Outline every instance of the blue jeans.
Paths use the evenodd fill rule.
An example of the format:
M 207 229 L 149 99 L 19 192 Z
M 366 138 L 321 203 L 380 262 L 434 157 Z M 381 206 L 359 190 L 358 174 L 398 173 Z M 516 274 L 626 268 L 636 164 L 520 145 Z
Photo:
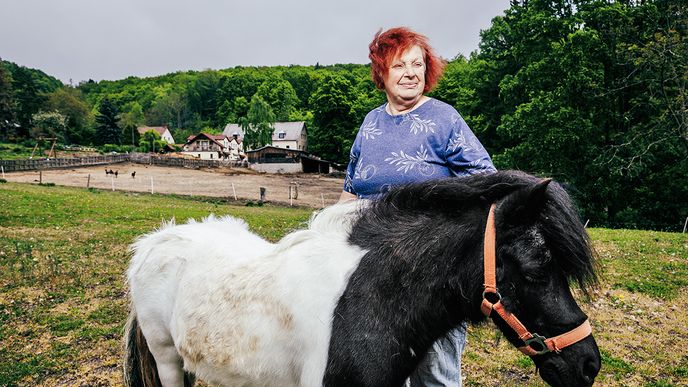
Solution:
M 407 386 L 414 387 L 461 387 L 462 383 L 461 376 L 461 357 L 466 341 L 466 323 L 464 322 L 459 326 L 451 330 L 444 336 L 435 341 L 423 359 L 407 381 Z

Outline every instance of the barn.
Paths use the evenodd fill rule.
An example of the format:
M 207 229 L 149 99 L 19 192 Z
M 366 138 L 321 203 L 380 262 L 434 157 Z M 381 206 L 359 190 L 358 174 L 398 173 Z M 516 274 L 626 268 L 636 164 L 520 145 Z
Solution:
M 330 170 L 330 163 L 304 151 L 296 149 L 290 149 L 273 146 L 265 146 L 258 149 L 246 152 L 250 167 L 255 170 L 262 172 L 273 173 L 318 173 L 327 174 Z

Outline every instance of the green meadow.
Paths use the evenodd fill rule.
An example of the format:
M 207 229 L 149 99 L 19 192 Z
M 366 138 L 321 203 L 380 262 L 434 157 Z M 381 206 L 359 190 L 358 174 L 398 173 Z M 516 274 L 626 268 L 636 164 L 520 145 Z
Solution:
M 205 198 L 125 193 L 31 184 L 0 183 L 0 352 L 0 385 L 121 385 L 120 365 L 122 333 L 128 307 L 124 277 L 129 258 L 128 245 L 139 236 L 155 229 L 164 221 L 175 218 L 178 223 L 191 218 L 199 219 L 210 214 L 235 216 L 245 219 L 253 231 L 272 241 L 304 225 L 311 213 L 308 209 L 269 206 L 239 206 Z M 675 386 L 688 384 L 688 318 L 683 310 L 688 282 L 688 234 L 627 230 L 590 229 L 600 264 L 601 285 L 590 300 L 579 299 L 591 319 L 594 333 L 602 354 L 603 368 L 597 380 L 599 385 Z M 466 385 L 543 385 L 530 359 L 514 350 L 489 323 L 470 327 L 463 367 Z

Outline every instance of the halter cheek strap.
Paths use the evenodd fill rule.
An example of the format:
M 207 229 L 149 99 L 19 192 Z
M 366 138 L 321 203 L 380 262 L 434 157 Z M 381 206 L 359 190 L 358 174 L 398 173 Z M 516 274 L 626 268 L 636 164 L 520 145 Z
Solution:
M 517 348 L 525 354 L 531 356 L 552 352 L 559 353 L 562 349 L 575 343 L 589 336 L 592 332 L 590 324 L 587 319 L 579 326 L 563 334 L 550 338 L 546 338 L 536 333 L 529 332 L 516 316 L 505 309 L 501 301 L 501 297 L 496 286 L 496 231 L 494 219 L 495 204 L 492 204 L 489 211 L 484 239 L 484 288 L 481 312 L 489 318 L 495 312 L 508 324 L 526 345 Z

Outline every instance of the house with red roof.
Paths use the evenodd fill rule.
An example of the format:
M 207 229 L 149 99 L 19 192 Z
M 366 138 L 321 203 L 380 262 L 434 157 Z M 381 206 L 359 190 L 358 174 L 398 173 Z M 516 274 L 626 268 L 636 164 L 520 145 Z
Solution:
M 242 141 L 237 137 L 228 137 L 224 135 L 215 135 L 204 133 L 200 133 L 188 137 L 186 142 L 183 147 L 181 153 L 201 159 L 210 160 L 222 160 L 237 161 L 245 158 Z

